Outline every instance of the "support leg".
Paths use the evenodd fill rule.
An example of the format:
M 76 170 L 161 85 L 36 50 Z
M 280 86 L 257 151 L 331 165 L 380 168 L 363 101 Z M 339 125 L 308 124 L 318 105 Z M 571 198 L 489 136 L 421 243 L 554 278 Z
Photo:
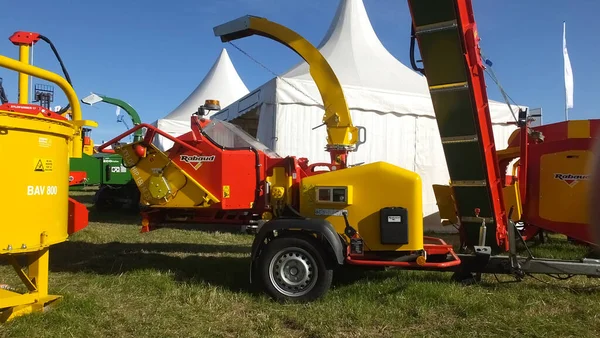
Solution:
M 0 290 L 0 323 L 6 322 L 16 317 L 34 312 L 43 312 L 48 305 L 60 299 L 60 296 L 50 295 L 48 293 L 49 252 L 49 247 L 42 250 L 25 254 L 28 264 L 26 273 L 22 268 L 14 255 L 10 255 L 8 259 L 14 267 L 15 271 L 29 292 L 22 294 L 7 290 Z

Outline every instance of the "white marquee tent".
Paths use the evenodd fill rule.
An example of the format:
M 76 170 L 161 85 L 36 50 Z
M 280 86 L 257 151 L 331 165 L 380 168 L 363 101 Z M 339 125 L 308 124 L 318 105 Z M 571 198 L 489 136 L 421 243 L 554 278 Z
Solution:
M 207 99 L 215 99 L 220 101 L 221 107 L 226 107 L 236 100 L 249 93 L 249 91 L 239 76 L 225 48 L 222 50 L 218 58 L 202 81 L 188 97 L 176 108 L 164 117 L 151 124 L 175 137 L 182 135 L 190 131 L 190 118 Z M 156 136 L 154 143 L 159 149 L 164 150 L 172 148 L 173 142 L 161 136 Z
M 426 80 L 422 75 L 405 66 L 391 55 L 382 44 L 373 30 L 362 0 L 341 0 L 330 28 L 318 47 L 330 64 L 341 82 L 355 125 L 367 127 L 367 142 L 348 158 L 351 163 L 387 161 L 420 174 L 423 182 L 423 208 L 426 228 L 439 227 L 440 221 L 432 184 L 448 184 L 449 176 Z M 213 116 L 213 119 L 227 120 L 239 125 L 282 156 L 291 155 L 307 157 L 312 162 L 329 161 L 329 155 L 324 150 L 326 143 L 326 132 L 324 127 L 311 130 L 322 123 L 323 110 L 322 101 L 305 62 L 301 62 L 282 75 L 271 80 Z M 497 149 L 503 149 L 510 135 L 516 127 L 507 123 L 515 120 L 506 104 L 490 100 L 490 108 Z

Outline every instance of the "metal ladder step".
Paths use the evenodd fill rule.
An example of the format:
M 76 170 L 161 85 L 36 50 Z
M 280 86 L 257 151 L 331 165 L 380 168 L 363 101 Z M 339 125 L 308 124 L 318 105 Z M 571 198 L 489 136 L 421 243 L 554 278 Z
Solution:
M 431 33 L 448 30 L 452 29 L 456 29 L 458 27 L 457 22 L 457 20 L 448 20 L 450 21 L 445 21 L 432 24 L 425 25 L 419 26 L 415 28 L 415 34 L 417 35 L 421 35 Z
M 480 217 L 468 216 L 464 216 L 460 218 L 462 222 L 475 223 L 481 223 L 485 220 L 486 224 L 490 224 L 494 223 L 494 219 L 491 217 Z
M 450 186 L 455 187 L 486 187 L 487 185 L 487 181 L 485 180 L 464 180 L 458 181 L 451 181 Z
M 479 141 L 478 136 L 476 135 L 468 135 L 466 136 L 457 136 L 445 137 L 441 138 L 442 144 L 447 144 L 466 143 L 475 143 Z
M 430 86 L 429 87 L 431 94 L 434 94 L 440 92 L 444 92 L 461 90 L 465 90 L 469 89 L 469 87 L 468 82 L 464 81 L 466 82 L 461 82 L 446 84 Z

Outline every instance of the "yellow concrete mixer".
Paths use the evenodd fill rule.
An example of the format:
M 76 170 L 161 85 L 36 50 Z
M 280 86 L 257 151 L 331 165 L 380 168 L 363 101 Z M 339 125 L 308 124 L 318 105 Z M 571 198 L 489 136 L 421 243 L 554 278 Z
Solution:
M 61 296 L 48 295 L 49 246 L 66 240 L 69 235 L 87 226 L 88 220 L 87 207 L 68 197 L 69 179 L 69 157 L 82 157 L 82 126 L 98 126 L 95 122 L 82 120 L 79 101 L 71 85 L 59 75 L 31 65 L 27 64 L 28 44 L 21 47 L 20 61 L 0 55 L 0 66 L 19 72 L 19 89 L 19 103 L 7 103 L 0 105 L 0 156 L 3 160 L 0 172 L 4 186 L 0 199 L 2 219 L 0 223 L 0 259 L 11 264 L 28 292 L 22 293 L 4 287 L 0 289 L 0 323 L 20 315 L 43 310 Z M 27 75 L 47 80 L 56 84 L 65 92 L 73 113 L 72 120 L 36 105 L 28 104 L 27 90 Z

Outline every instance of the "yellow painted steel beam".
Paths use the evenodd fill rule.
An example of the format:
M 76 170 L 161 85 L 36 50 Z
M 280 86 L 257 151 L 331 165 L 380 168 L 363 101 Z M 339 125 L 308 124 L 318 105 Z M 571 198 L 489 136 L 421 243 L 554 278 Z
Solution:
M 286 46 L 295 52 L 307 62 L 310 73 L 320 93 L 325 109 L 323 121 L 327 128 L 329 147 L 340 146 L 354 148 L 359 142 L 359 128 L 353 125 L 348 106 L 340 83 L 332 68 L 316 47 L 293 30 L 264 18 L 252 16 L 245 16 L 213 28 L 215 35 L 220 37 L 222 42 L 226 42 L 254 35 L 262 36 L 278 42 Z

